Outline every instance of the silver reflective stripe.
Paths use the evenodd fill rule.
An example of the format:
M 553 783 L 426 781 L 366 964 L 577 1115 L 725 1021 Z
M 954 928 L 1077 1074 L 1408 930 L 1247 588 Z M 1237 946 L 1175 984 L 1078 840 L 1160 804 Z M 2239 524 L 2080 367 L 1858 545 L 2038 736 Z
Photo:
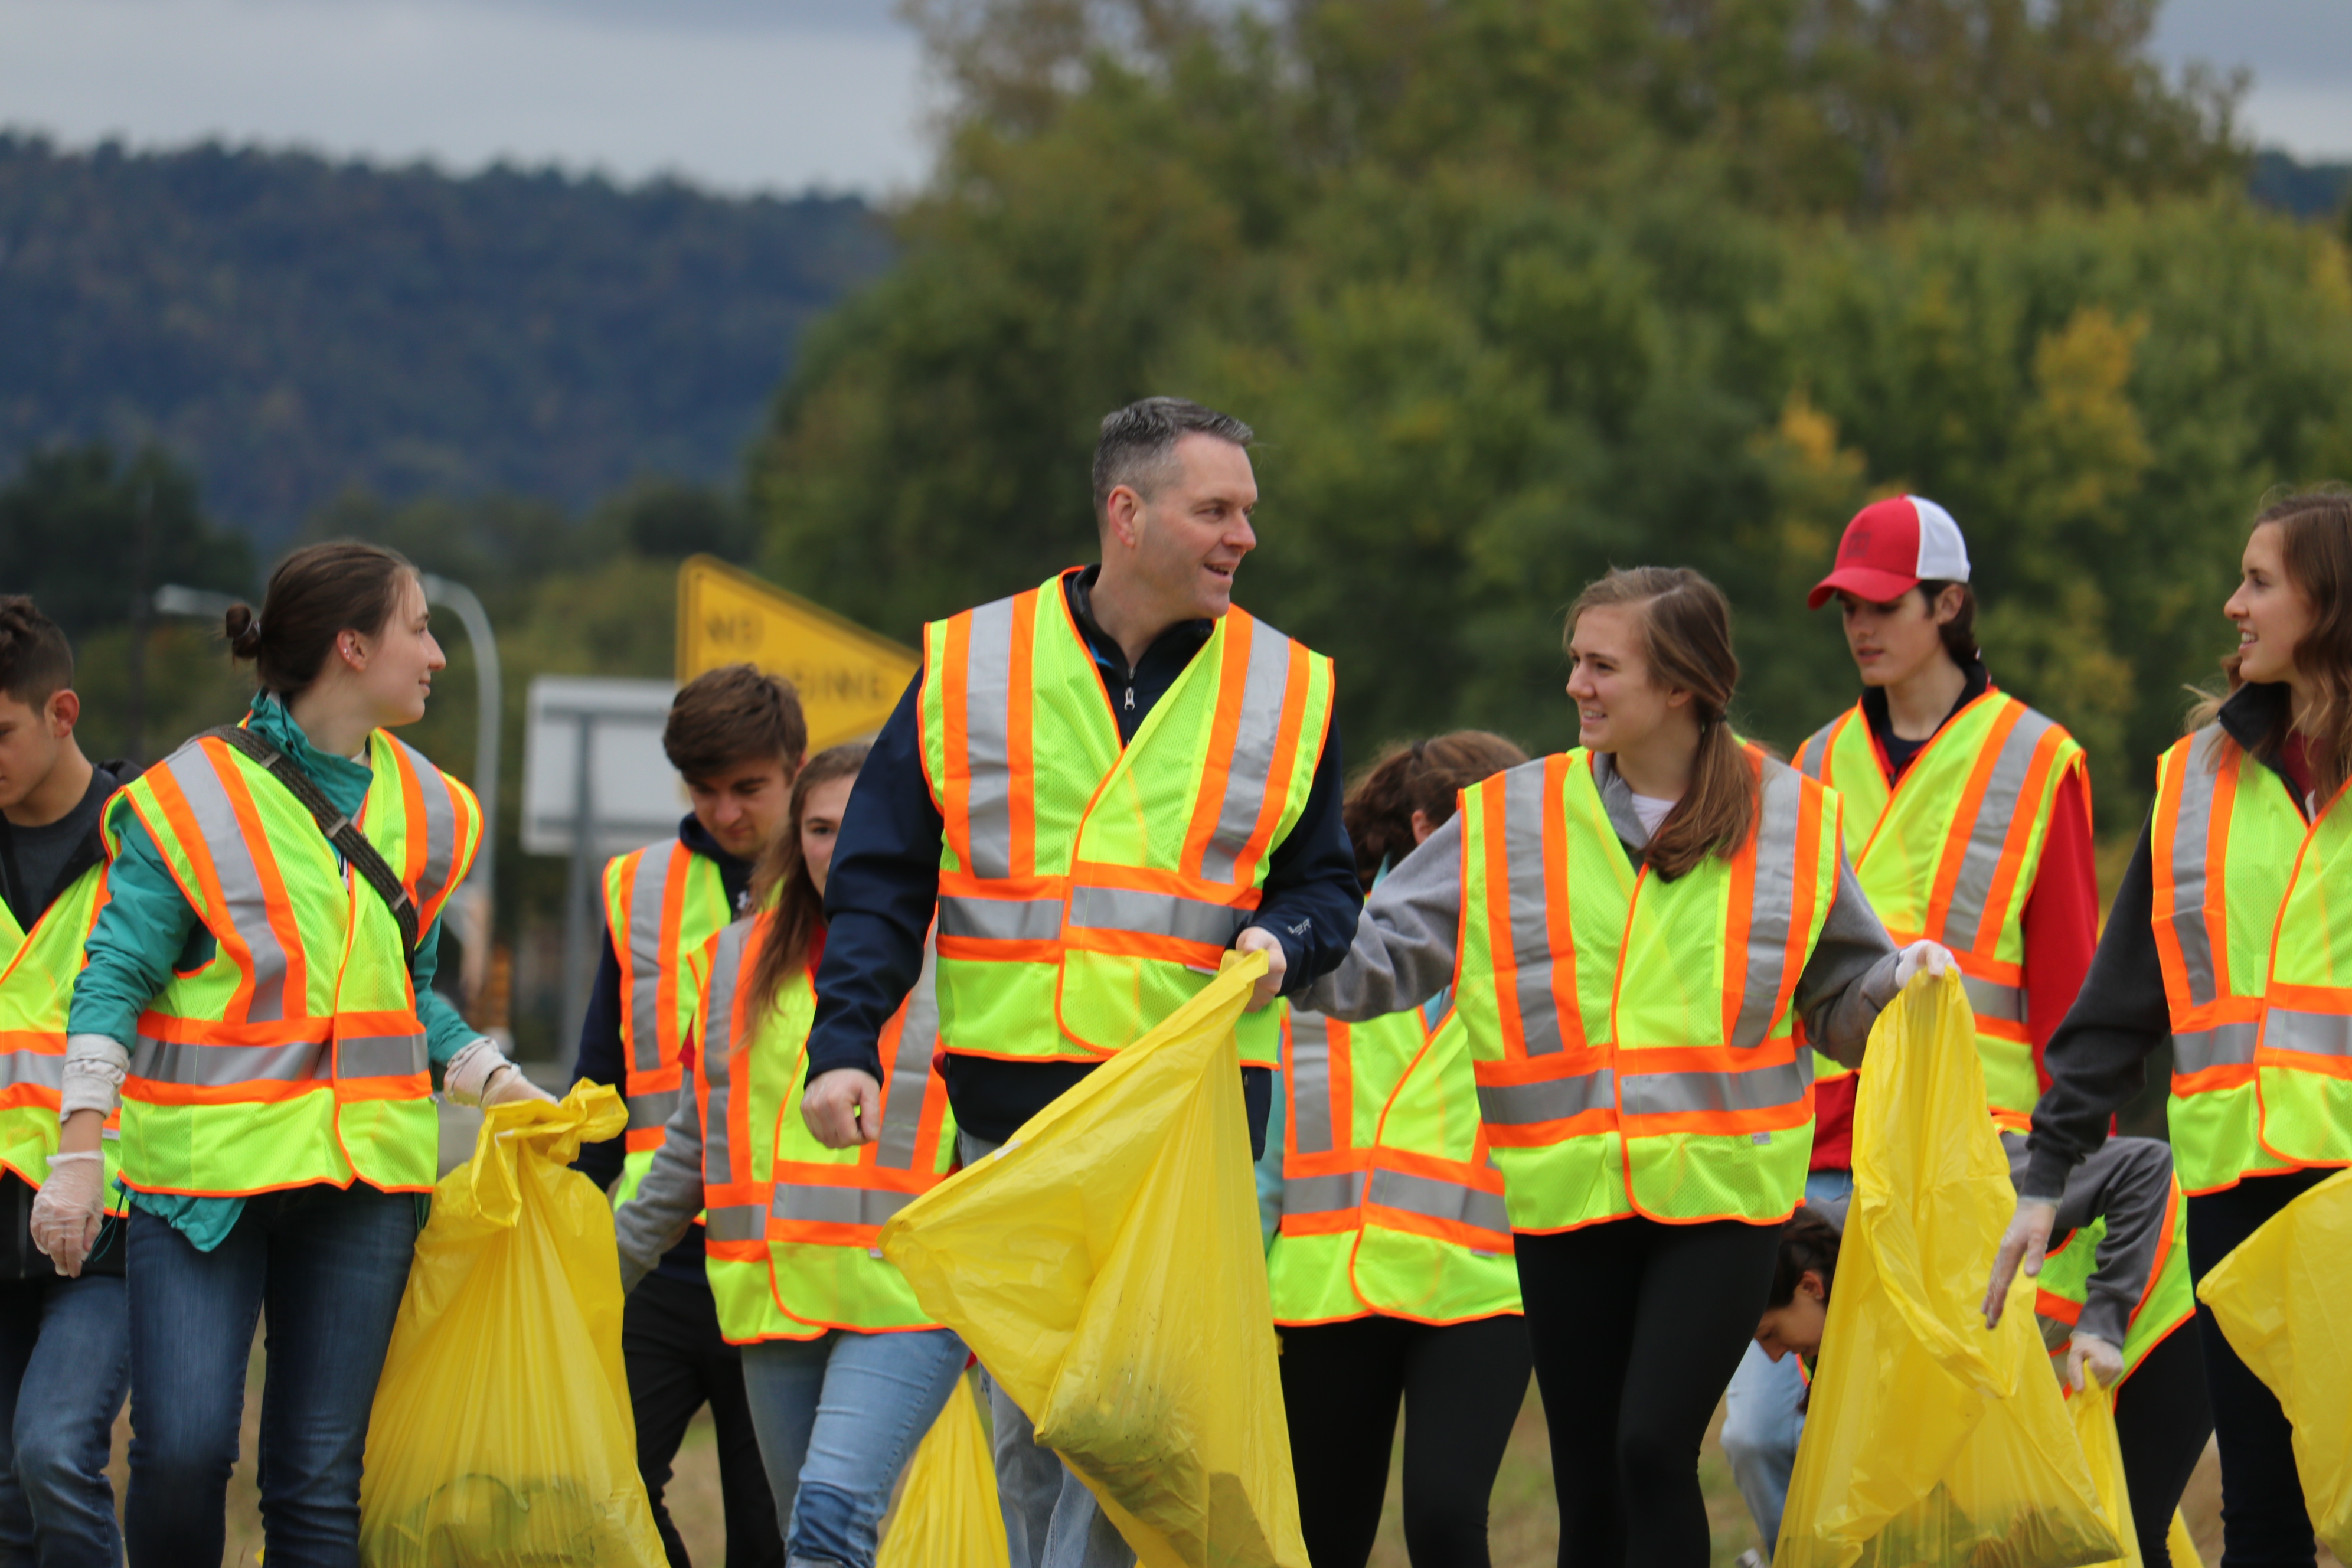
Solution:
M 1335 1108 L 1331 1102 L 1330 1045 L 1327 1020 L 1319 1014 L 1293 1010 L 1288 1016 L 1291 1033 L 1289 1063 L 1296 1150 L 1303 1153 L 1329 1152 L 1334 1146 Z
M 1286 1215 L 1344 1211 L 1360 1206 L 1366 1179 L 1361 1172 L 1348 1172 L 1330 1174 L 1286 1178 L 1284 1184 L 1284 1211 Z
M 2218 775 L 2212 763 L 2223 734 L 2217 723 L 2196 732 L 2182 764 L 2182 780 L 2172 855 L 2172 876 L 2175 903 L 2170 923 L 2182 957 L 2190 1006 L 2210 1005 L 2217 995 L 2216 967 L 2204 907 L 2208 895 L 2206 868 Z
M 761 1239 L 765 1233 L 765 1215 L 758 1205 L 733 1205 L 709 1207 L 705 1214 L 706 1239 L 719 1241 L 742 1241 Z
M 1289 638 L 1251 616 L 1244 689 L 1231 761 L 1216 826 L 1202 858 L 1200 876 L 1210 882 L 1234 881 L 1237 861 L 1255 832 L 1265 805 L 1283 716 L 1290 662 Z M 1234 636 L 1235 616 L 1229 613 L 1224 627 L 1227 637 Z
M 1801 1100 L 1811 1078 L 1811 1053 L 1800 1049 L 1792 1062 L 1735 1072 L 1670 1072 L 1624 1075 L 1622 1079 L 1622 1108 L 1627 1116 L 1759 1110 L 1788 1105 Z
M 61 1090 L 64 1059 L 63 1052 L 45 1053 L 22 1050 L 0 1051 L 0 1091 L 25 1084 L 33 1084 L 53 1090 Z
M 1749 1050 L 1763 1044 L 1773 1025 L 1795 917 L 1798 837 L 1805 788 L 1801 774 L 1769 758 L 1763 763 L 1751 908 L 1747 936 L 1746 970 L 1739 1011 L 1728 1045 Z
M 905 1003 L 905 1016 L 885 1087 L 881 1126 L 877 1134 L 877 1165 L 893 1170 L 913 1170 L 939 1027 L 935 945 L 927 942 L 919 974 Z
M 2352 1057 L 2352 1016 L 2289 1010 L 2272 1005 L 2267 1011 L 2267 1024 L 2261 1039 L 2264 1048 L 2335 1057 Z
M 1464 1224 L 1507 1234 L 1511 1227 L 1504 1198 L 1477 1188 L 1382 1167 L 1373 1171 L 1369 1190 L 1370 1203 L 1448 1222 Z
M 1845 721 L 1843 716 L 1818 731 L 1800 748 L 1798 762 L 1801 772 L 1819 782 L 1824 782 L 1830 748 L 1841 726 Z
M 627 1099 L 627 1131 L 634 1131 L 664 1127 L 680 1101 L 680 1090 L 673 1089 L 641 1093 Z
M 1094 930 L 1114 930 L 1194 942 L 1219 948 L 1227 946 L 1247 925 L 1248 911 L 1190 899 L 1131 889 L 1081 886 L 1073 889 L 1068 905 L 1071 926 Z
M 1490 1125 L 1529 1125 L 1568 1119 L 1596 1109 L 1613 1109 L 1616 1104 L 1616 1087 L 1612 1070 L 1601 1070 L 1549 1080 L 1516 1085 L 1477 1085 L 1481 1119 Z
M 867 1188 L 777 1184 L 773 1191 L 771 1213 L 777 1218 L 798 1222 L 879 1226 L 914 1200 L 916 1194 Z
M 1011 876 L 1012 831 L 1009 713 L 1014 600 L 1007 597 L 970 611 L 970 629 L 964 696 L 966 726 L 965 762 L 969 769 L 968 815 L 971 864 L 964 869 L 982 879 L 1003 879 Z
M 230 923 L 251 954 L 253 984 L 247 1022 L 281 1021 L 289 1016 L 285 1000 L 288 958 L 269 921 L 268 902 L 258 868 L 226 790 L 214 766 L 209 748 L 200 743 L 184 747 L 163 764 L 187 802 L 220 882 Z
M 706 1185 L 725 1185 L 734 1181 L 729 1148 L 729 1105 L 735 1006 L 743 950 L 753 922 L 748 919 L 724 928 L 715 942 L 709 992 L 710 1005 L 703 1022 L 702 1067 L 709 1087 L 704 1110 L 705 1131 L 704 1158 Z
M 337 1076 L 343 1079 L 405 1077 L 426 1072 L 429 1068 L 429 1051 L 425 1035 L 421 1031 L 401 1036 L 342 1037 L 336 1041 L 335 1068 Z
M 1982 800 L 1972 822 L 1943 926 L 1942 942 L 1958 951 L 1974 951 L 1995 878 L 2000 868 L 2011 822 L 2025 805 L 2023 796 L 2036 748 L 2054 725 L 2041 714 L 2027 710 L 2011 728 L 1990 773 Z
M 1505 847 L 1509 902 L 1510 952 L 1494 955 L 1498 967 L 1508 963 L 1507 977 L 1498 974 L 1498 981 L 1512 984 L 1528 1055 L 1556 1054 L 1564 1048 L 1562 1023 L 1553 991 L 1553 958 L 1550 942 L 1543 821 L 1548 786 L 1545 763 L 1538 760 L 1507 772 L 1499 783 L 1504 792 Z
M 448 782 L 423 754 L 394 736 L 394 743 L 401 750 L 418 781 L 424 813 L 424 822 L 409 824 L 411 832 L 423 832 L 425 837 L 425 858 L 414 890 L 420 911 L 430 908 L 447 891 L 457 847 L 457 809 Z
M 2174 1074 L 2185 1077 L 2218 1066 L 2246 1066 L 2253 1063 L 2261 1027 L 2254 1020 L 2224 1023 L 2207 1029 L 2175 1033 L 2172 1037 Z
M 2009 985 L 1963 973 L 1961 983 L 1976 1017 L 2022 1025 L 2026 1020 L 2027 996 L 2023 987 Z
M 226 1086 L 256 1081 L 288 1082 L 331 1080 L 329 1047 L 322 1042 L 253 1047 L 213 1046 L 156 1040 L 142 1036 L 132 1053 L 131 1076 L 152 1081 L 188 1086 Z
M 938 899 L 940 934 L 960 938 L 1006 941 L 1053 941 L 1060 936 L 1063 905 L 1059 899 L 1016 900 L 949 895 Z
M 674 837 L 640 851 L 628 901 L 628 958 L 631 967 L 631 1005 L 632 1065 L 637 1072 L 654 1072 L 660 1068 L 660 977 L 663 966 L 662 932 L 666 890 L 672 857 L 689 852 Z

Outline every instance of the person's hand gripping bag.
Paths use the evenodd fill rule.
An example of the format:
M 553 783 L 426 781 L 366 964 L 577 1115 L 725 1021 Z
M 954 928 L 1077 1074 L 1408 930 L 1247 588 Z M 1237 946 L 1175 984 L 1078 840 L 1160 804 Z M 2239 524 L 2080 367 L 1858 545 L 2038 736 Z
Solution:
M 909 1462 L 897 1509 L 876 1559 L 876 1568 L 1009 1568 L 1009 1550 L 994 1473 L 988 1434 L 982 1424 L 969 1378 L 961 1378 Z
M 2352 1172 L 2347 1170 L 2299 1195 L 2224 1258 L 2201 1281 L 2197 1296 L 2210 1308 L 2232 1349 L 2276 1395 L 2292 1426 L 2293 1449 L 2315 1531 L 2339 1560 L 2352 1561 Z
M 2021 1277 L 1997 1331 L 1982 1326 L 1982 1286 L 2015 1199 L 2005 1158 L 1988 1116 L 1970 1013 L 1957 970 L 1907 985 L 1874 1028 L 1854 1106 L 1853 1156 L 1855 1184 L 1775 1563 L 1780 1568 L 1968 1564 L 1972 1568 L 2081 1568 L 2121 1556 L 2034 1324 L 2032 1280 Z
M 1145 1568 L 1305 1568 L 1233 1026 L 1265 960 L 1234 959 L 1199 995 L 1024 1124 L 996 1152 L 909 1205 L 885 1226 L 881 1244 L 929 1315 L 958 1331 L 995 1380 L 1094 1494 Z
M 627 1113 L 613 1088 L 581 1083 L 559 1104 L 523 1100 L 488 1108 L 471 1160 L 441 1181 L 417 1248 L 372 1411 L 361 1490 L 361 1561 L 369 1568 L 522 1568 L 558 1564 L 661 1568 L 666 1561 L 635 1465 L 634 1426 L 620 1346 L 623 1306 L 611 1209 L 592 1181 L 567 1167 L 583 1142 L 614 1137 L 625 1128 Z

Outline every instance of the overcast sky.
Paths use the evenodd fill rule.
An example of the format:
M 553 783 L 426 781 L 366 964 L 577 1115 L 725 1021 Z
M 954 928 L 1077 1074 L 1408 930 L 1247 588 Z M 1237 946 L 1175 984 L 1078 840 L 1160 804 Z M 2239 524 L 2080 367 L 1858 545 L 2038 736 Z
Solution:
M 927 165 L 926 93 L 918 47 L 887 0 L 0 0 L 0 126 L 45 132 L 73 146 L 116 135 L 140 146 L 177 145 L 211 136 L 396 161 L 426 156 L 453 170 L 470 170 L 500 157 L 637 178 L 669 171 L 726 190 L 901 190 L 919 182 Z M 2244 118 L 2258 140 L 2311 158 L 2352 159 L 2352 0 L 2168 0 L 2158 47 L 2170 63 L 2197 57 L 2255 72 Z

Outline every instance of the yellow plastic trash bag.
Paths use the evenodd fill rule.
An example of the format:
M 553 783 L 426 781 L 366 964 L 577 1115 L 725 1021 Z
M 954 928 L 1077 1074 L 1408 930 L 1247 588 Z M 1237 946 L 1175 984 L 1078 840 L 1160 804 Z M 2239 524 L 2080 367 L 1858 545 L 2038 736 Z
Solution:
M 2084 1389 L 2073 1393 L 2067 1401 L 2096 1490 L 2101 1510 L 2122 1548 L 2120 1568 L 2146 1568 L 2133 1523 L 2127 1486 L 2114 1414 L 2115 1395 L 2092 1379 Z
M 1233 1026 L 1265 961 L 1255 955 L 1236 963 L 1162 1025 L 1097 1068 L 1022 1128 L 994 1153 L 913 1202 L 885 1226 L 881 1243 L 929 1315 L 957 1330 L 1047 1444 L 1083 1479 L 1146 1568 L 1305 1568 Z
M 2230 1253 L 2201 1282 L 2197 1296 L 2210 1306 L 2233 1350 L 2276 1395 L 2292 1426 L 2294 1454 L 2316 1534 L 2340 1560 L 2352 1561 L 2352 1172 L 2347 1170 L 2296 1197 Z
M 559 1106 L 527 1100 L 488 1109 L 471 1159 L 436 1185 L 430 1220 L 420 1237 L 371 1415 L 361 1492 L 360 1556 L 368 1568 L 519 1568 L 562 1564 L 661 1568 L 666 1560 L 635 1465 L 634 1426 L 621 1352 L 622 1298 L 611 1209 L 592 1181 L 566 1168 L 583 1144 L 623 1131 L 627 1113 L 613 1088 L 580 1083 Z
M 909 1462 L 897 1510 L 877 1557 L 876 1568 L 1009 1568 L 1009 1550 L 997 1491 L 988 1435 L 981 1421 L 969 1378 L 960 1378 L 950 1397 Z
M 1854 1190 L 1775 1563 L 1783 1568 L 1965 1563 L 1979 1568 L 2072 1568 L 2114 1561 L 2120 1554 L 2035 1328 L 2033 1282 L 2021 1276 L 1998 1331 L 1985 1331 L 1980 1310 L 1985 1281 L 2014 1202 L 2006 1160 L 1985 1107 L 1972 1019 L 1957 972 L 1907 987 L 1874 1026 L 1853 1112 Z

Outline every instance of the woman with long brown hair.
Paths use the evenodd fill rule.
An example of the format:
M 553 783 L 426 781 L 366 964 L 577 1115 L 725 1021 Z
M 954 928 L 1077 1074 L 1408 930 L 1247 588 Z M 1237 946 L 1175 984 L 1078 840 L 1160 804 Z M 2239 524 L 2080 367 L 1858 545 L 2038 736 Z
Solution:
M 2156 799 L 2077 1000 L 2046 1049 L 2050 1085 L 2036 1106 L 2016 1216 L 1998 1255 L 1985 1310 L 1995 1321 L 2018 1268 L 2038 1276 L 2069 1173 L 2105 1142 L 2113 1115 L 2141 1088 L 2147 1058 L 2170 1041 L 2169 1142 L 2187 1203 L 2189 1267 L 2199 1280 L 2288 1202 L 2352 1161 L 2352 1079 L 2343 1076 L 2352 967 L 2352 850 L 2345 834 L 2345 785 L 2352 776 L 2352 495 L 2330 490 L 2294 496 L 2262 510 L 2242 550 L 2240 583 L 2222 608 L 2239 639 L 2223 664 L 2228 688 L 2197 705 L 2187 734 L 2159 759 Z M 2197 1310 L 2212 1421 L 2222 1460 L 2224 1560 L 2231 1564 L 2312 1563 L 2315 1547 L 2285 1417 L 2275 1396 L 2242 1361 L 2201 1302 Z
M 701 1211 L 707 1215 L 705 1258 L 724 1338 L 742 1347 L 744 1385 L 779 1519 L 786 1520 L 786 1561 L 872 1568 L 879 1527 L 901 1467 L 949 1397 L 967 1355 L 956 1333 L 926 1320 L 902 1277 L 878 1252 L 879 1228 L 893 1212 L 942 1180 L 953 1163 L 954 1129 L 942 1082 L 931 1065 L 937 1018 L 928 983 L 920 984 L 881 1037 L 887 1072 L 872 1141 L 842 1151 L 825 1147 L 805 1128 L 801 1112 L 815 972 L 825 932 L 821 901 L 836 836 L 867 748 L 838 745 L 812 757 L 795 780 L 783 828 L 762 854 L 753 888 L 757 911 L 719 931 L 692 964 L 698 994 L 692 1097 L 684 1097 L 644 1182 L 614 1215 L 625 1288 L 635 1289 Z
M 1838 797 L 1734 735 L 1727 721 L 1738 671 L 1723 595 L 1694 571 L 1654 567 L 1613 572 L 1584 590 L 1566 627 L 1580 743 L 1465 789 L 1459 814 L 1396 868 L 1369 900 L 1348 962 L 1309 991 L 1311 1004 L 1343 1020 L 1412 1006 L 1450 983 L 1470 1043 L 1486 1137 L 1504 1174 L 1519 1284 L 1550 1432 L 1563 1563 L 1696 1568 L 1709 1561 L 1709 1531 L 1696 1470 L 1699 1445 L 1724 1387 L 1751 1338 L 1770 1285 L 1779 1226 L 1801 1200 L 1812 1128 L 1810 1060 L 1793 1036 L 1801 1016 L 1811 1045 L 1847 1063 L 1858 1059 L 1877 1015 L 1916 972 L 1941 973 L 1950 955 L 1932 942 L 1896 950 L 1843 862 Z

